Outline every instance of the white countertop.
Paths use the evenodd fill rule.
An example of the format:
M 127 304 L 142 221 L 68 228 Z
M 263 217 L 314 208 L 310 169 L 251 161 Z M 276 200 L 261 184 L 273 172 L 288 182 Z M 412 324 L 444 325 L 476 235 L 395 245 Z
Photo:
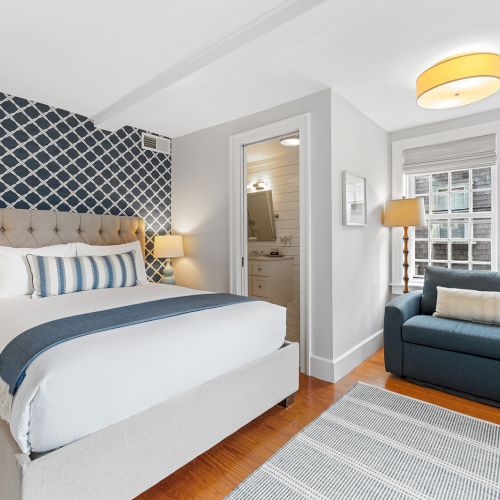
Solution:
M 249 260 L 264 261 L 273 261 L 277 260 L 279 261 L 284 260 L 288 260 L 293 259 L 293 256 L 282 256 L 278 257 L 260 256 L 249 256 L 248 258 Z

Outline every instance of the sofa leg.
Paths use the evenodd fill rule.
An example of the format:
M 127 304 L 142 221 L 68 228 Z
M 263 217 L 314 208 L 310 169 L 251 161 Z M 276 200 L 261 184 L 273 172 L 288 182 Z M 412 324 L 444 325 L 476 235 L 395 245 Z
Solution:
M 286 398 L 277 404 L 285 408 L 287 408 L 293 404 L 295 399 L 295 393 L 293 393 Z

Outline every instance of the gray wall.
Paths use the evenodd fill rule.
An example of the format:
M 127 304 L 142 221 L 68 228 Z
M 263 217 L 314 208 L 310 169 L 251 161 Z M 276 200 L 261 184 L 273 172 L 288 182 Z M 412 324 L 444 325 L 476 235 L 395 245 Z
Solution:
M 333 355 L 332 318 L 332 232 L 331 167 L 331 93 L 329 89 L 267 110 L 175 139 L 173 149 L 172 195 L 173 231 L 185 234 L 185 252 L 188 257 L 176 260 L 175 265 L 177 279 L 179 284 L 206 290 L 225 291 L 229 290 L 229 194 L 228 175 L 229 137 L 234 134 L 304 113 L 309 112 L 311 117 L 311 227 L 311 304 L 312 310 L 311 353 L 331 360 Z
M 492 122 L 500 120 L 500 109 L 499 109 L 489 111 L 459 118 L 416 127 L 401 130 L 392 132 L 389 135 L 389 142 L 404 139 L 435 133 L 486 123 Z
M 332 156 L 333 242 L 333 315 L 334 359 L 339 357 L 383 328 L 383 318 L 385 305 L 389 298 L 390 263 L 389 258 L 390 238 L 389 231 L 381 223 L 383 206 L 390 196 L 390 170 L 386 132 L 338 94 L 332 92 Z M 367 179 L 367 226 L 342 226 L 342 207 L 341 174 L 343 170 L 348 170 Z

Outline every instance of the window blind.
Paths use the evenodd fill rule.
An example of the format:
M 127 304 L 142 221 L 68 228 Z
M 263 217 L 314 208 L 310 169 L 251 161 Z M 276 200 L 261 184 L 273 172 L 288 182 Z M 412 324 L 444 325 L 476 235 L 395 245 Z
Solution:
M 481 136 L 407 149 L 403 151 L 403 172 L 406 174 L 412 174 L 416 173 L 475 168 L 495 165 L 496 159 L 496 134 L 490 134 Z

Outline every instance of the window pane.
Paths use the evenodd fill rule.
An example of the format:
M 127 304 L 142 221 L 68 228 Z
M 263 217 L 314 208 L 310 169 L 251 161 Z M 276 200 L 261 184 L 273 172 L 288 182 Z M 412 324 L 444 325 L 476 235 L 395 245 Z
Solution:
M 465 219 L 454 219 L 450 221 L 451 238 L 456 239 L 465 239 L 469 237 L 468 221 Z
M 452 242 L 451 247 L 451 260 L 468 261 L 469 257 L 468 244 L 467 242 Z
M 486 239 L 491 238 L 491 219 L 473 219 L 473 237 L 475 238 Z
M 491 167 L 483 168 L 473 169 L 472 174 L 472 181 L 473 189 L 477 189 L 490 188 L 491 186 Z
M 451 211 L 454 213 L 469 212 L 469 191 L 457 191 L 453 190 L 451 194 Z
M 431 237 L 434 239 L 447 239 L 448 237 L 448 224 L 447 220 L 435 220 L 431 222 Z
M 439 243 L 433 242 L 432 245 L 432 259 L 439 260 L 448 260 L 448 243 Z
M 491 242 L 487 241 L 477 241 L 472 243 L 472 260 L 476 261 L 480 261 L 491 262 Z
M 415 241 L 415 258 L 418 259 L 428 259 L 428 242 L 426 241 Z
M 418 196 L 421 197 L 424 199 L 425 214 L 429 214 L 429 196 Z
M 491 269 L 491 265 L 489 264 L 473 264 L 472 269 L 475 270 L 479 270 L 490 271 Z
M 463 190 L 469 190 L 469 170 L 462 170 L 460 171 L 455 171 L 451 173 L 451 184 L 452 188 L 460 188 Z
M 449 197 L 448 192 L 443 192 L 441 193 L 436 193 L 432 195 L 432 213 L 436 214 L 437 213 L 448 213 L 448 201 Z
M 468 264 L 464 264 L 452 263 L 451 266 L 452 269 L 459 269 L 468 270 L 469 268 Z
M 415 262 L 415 276 L 423 277 L 426 269 L 427 269 L 428 265 L 428 262 Z
M 437 262 L 432 262 L 431 266 L 436 267 L 443 267 L 447 268 L 448 266 L 448 264 L 447 263 Z
M 446 191 L 448 190 L 448 173 L 446 172 L 444 173 L 432 174 L 432 193 Z
M 473 191 L 473 212 L 491 211 L 491 191 Z
M 428 237 L 428 226 L 422 226 L 420 227 L 415 227 L 415 238 L 422 238 L 427 239 Z
M 430 185 L 429 175 L 416 175 L 415 178 L 415 194 L 417 195 L 424 194 L 428 194 Z

